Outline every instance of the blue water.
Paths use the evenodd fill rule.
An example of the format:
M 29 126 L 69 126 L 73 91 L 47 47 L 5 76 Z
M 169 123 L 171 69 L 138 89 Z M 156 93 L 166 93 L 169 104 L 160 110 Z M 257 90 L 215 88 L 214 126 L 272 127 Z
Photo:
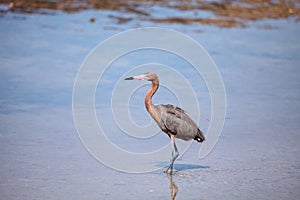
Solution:
M 74 14 L 40 15 L 27 15 L 10 13 L 0 16 L 0 49 L 0 152 L 0 191 L 3 199 L 119 199 L 169 199 L 169 178 L 160 171 L 138 175 L 117 172 L 99 163 L 85 150 L 78 137 L 73 120 L 72 111 L 72 93 L 74 80 L 83 60 L 94 47 L 102 41 L 121 31 L 136 27 L 138 23 L 134 21 L 128 24 L 116 25 L 106 12 L 87 11 Z M 203 160 L 198 159 L 199 144 L 194 143 L 178 162 L 177 171 L 172 180 L 178 187 L 177 199 L 297 199 L 300 194 L 299 154 L 300 84 L 299 80 L 300 70 L 300 26 L 292 18 L 284 20 L 268 20 L 252 23 L 247 28 L 225 29 L 210 26 L 162 25 L 183 32 L 202 44 L 218 66 L 225 85 L 227 98 L 227 112 L 225 126 L 215 149 Z M 208 125 L 206 118 L 210 117 L 210 98 L 201 77 L 193 76 L 188 63 L 172 55 L 151 50 L 134 53 L 116 61 L 103 77 L 108 82 L 96 90 L 96 105 L 98 116 L 100 107 L 110 105 L 109 96 L 114 82 L 119 79 L 115 71 L 128 69 L 145 62 L 159 62 L 172 66 L 181 73 L 189 77 L 193 86 L 198 86 L 197 96 L 203 116 L 199 121 L 204 130 Z M 143 107 L 143 96 L 148 86 L 144 86 L 135 93 L 135 98 L 129 103 L 134 111 L 131 116 L 141 125 L 145 125 L 150 119 Z M 152 150 L 169 142 L 165 135 L 159 134 L 156 139 L 161 143 L 130 143 L 131 139 L 118 140 L 112 135 L 112 140 L 122 147 L 135 151 L 144 148 Z M 180 104 L 178 100 L 166 89 L 162 87 L 155 98 L 155 103 L 165 103 Z M 138 22 L 139 26 L 161 26 L 150 22 Z M 275 29 L 268 30 L 259 28 L 267 23 Z M 96 23 L 90 23 L 88 18 L 96 16 Z M 108 116 L 107 128 L 118 129 L 110 126 L 109 122 L 112 118 Z M 204 30 L 203 34 L 194 31 L 199 29 Z

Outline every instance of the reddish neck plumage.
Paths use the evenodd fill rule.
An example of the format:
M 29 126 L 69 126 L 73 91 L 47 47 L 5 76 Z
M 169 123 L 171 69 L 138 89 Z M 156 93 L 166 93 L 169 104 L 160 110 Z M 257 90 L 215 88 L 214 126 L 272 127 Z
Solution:
M 145 98 L 145 106 L 148 112 L 149 112 L 150 107 L 154 106 L 153 105 L 152 101 L 152 97 L 155 93 L 157 90 L 159 86 L 159 84 L 158 80 L 154 80 L 156 81 L 152 81 L 152 84 L 150 88 L 147 92 Z

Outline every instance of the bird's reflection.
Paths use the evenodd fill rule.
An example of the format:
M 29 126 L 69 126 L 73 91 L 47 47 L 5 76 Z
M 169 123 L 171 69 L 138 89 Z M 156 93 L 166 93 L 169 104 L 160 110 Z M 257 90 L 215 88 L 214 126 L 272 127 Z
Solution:
M 170 175 L 172 174 L 168 175 L 170 182 L 170 192 L 171 200 L 175 200 L 178 190 L 178 188 L 176 184 L 174 183 L 172 175 Z

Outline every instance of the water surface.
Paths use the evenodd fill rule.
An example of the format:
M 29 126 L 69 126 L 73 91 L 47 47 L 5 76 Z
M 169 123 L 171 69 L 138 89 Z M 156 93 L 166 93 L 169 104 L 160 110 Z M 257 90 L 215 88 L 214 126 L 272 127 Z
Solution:
M 118 25 L 107 15 L 116 14 L 115 11 L 86 10 L 81 12 L 67 14 L 63 12 L 52 15 L 16 13 L 9 12 L 1 15 L 0 48 L 1 69 L 0 78 L 0 143 L 0 173 L 1 177 L 0 188 L 3 199 L 170 199 L 170 184 L 174 183 L 178 188 L 176 199 L 296 199 L 300 195 L 299 154 L 300 84 L 299 80 L 300 70 L 300 41 L 299 37 L 300 27 L 294 18 L 249 22 L 246 28 L 223 29 L 215 26 L 177 24 L 159 24 L 149 21 L 134 21 Z M 216 63 L 224 80 L 227 96 L 227 115 L 224 129 L 216 148 L 203 160 L 198 159 L 199 144 L 193 143 L 191 147 L 176 163 L 175 168 L 178 172 L 174 174 L 172 180 L 161 171 L 143 174 L 133 174 L 121 173 L 104 166 L 94 159 L 83 147 L 76 132 L 73 121 L 71 104 L 74 79 L 84 58 L 98 43 L 119 32 L 137 26 L 160 26 L 173 28 L 190 36 L 205 47 Z M 125 57 L 114 63 L 116 68 L 124 64 L 126 69 L 144 62 L 163 62 L 188 75 L 190 68 L 187 63 L 173 56 L 153 51 L 145 51 Z M 199 85 L 198 96 L 204 116 L 210 117 L 210 100 L 201 78 L 191 75 L 191 84 Z M 136 101 L 131 104 L 135 110 L 143 109 L 135 119 L 142 125 L 150 120 L 141 103 L 146 86 L 136 93 Z M 162 87 L 155 98 L 155 103 L 179 102 Z M 120 146 L 137 150 L 142 147 L 156 149 L 155 144 L 143 145 L 125 140 L 119 141 Z M 104 77 L 113 83 L 119 78 L 111 68 Z M 168 143 L 168 138 L 160 133 L 157 145 Z M 107 82 L 104 92 L 110 93 L 112 86 Z M 200 126 L 206 127 L 208 122 L 204 119 L 200 119 Z M 103 103 L 100 99 L 96 103 L 98 109 Z M 97 20 L 93 24 L 89 21 L 92 16 Z M 202 34 L 194 30 L 203 30 Z M 266 26 L 272 29 L 261 28 Z

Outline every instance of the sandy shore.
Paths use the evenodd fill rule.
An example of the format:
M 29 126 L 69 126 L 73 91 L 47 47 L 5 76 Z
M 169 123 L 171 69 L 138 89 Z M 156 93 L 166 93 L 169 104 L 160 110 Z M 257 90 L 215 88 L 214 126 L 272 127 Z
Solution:
M 70 0 L 61 2 L 59 1 L 32 1 L 16 0 L 14 1 L 2 1 L 7 5 L 7 9 L 2 9 L 2 12 L 33 13 L 50 14 L 54 14 L 54 11 L 61 11 L 69 13 L 73 13 L 89 9 L 109 11 L 116 11 L 122 14 L 118 16 L 114 15 L 110 16 L 115 18 L 118 23 L 127 23 L 137 18 L 141 21 L 151 21 L 159 23 L 198 24 L 203 24 L 214 25 L 227 28 L 234 27 L 246 27 L 249 21 L 256 21 L 264 19 L 277 19 L 295 17 L 299 22 L 300 13 L 299 2 L 286 0 L 279 1 L 263 0 L 247 1 L 249 0 L 225 1 L 192 1 L 188 0 L 182 1 L 153 1 L 149 0 L 137 1 L 129 1 L 125 0 L 117 1 L 95 1 L 91 0 L 83 1 L 78 1 Z M 174 15 L 163 17 L 159 17 L 160 10 L 157 14 L 153 8 L 161 8 L 172 11 Z M 91 17 L 90 20 L 92 22 L 96 21 L 95 17 Z M 183 12 L 185 16 L 181 16 Z M 210 15 L 204 14 L 206 12 Z M 127 14 L 131 16 L 126 17 Z

